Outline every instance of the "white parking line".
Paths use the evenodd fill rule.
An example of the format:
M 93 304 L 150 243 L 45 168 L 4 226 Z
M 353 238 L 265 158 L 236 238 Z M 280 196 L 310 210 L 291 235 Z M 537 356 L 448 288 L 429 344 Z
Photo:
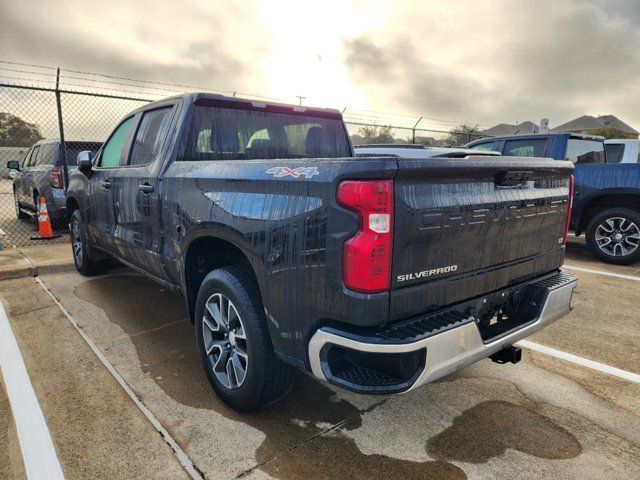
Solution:
M 36 277 L 36 281 L 55 303 L 71 324 L 78 332 L 105 367 L 110 373 L 153 426 L 162 436 L 165 442 L 170 446 L 179 462 L 188 474 L 195 480 L 202 480 L 203 476 L 195 467 L 193 463 L 178 444 L 150 410 L 146 406 L 129 385 L 113 366 L 103 353 L 93 341 L 78 324 L 74 318 L 58 300 L 42 281 L 39 277 Z
M 585 367 L 623 379 L 636 383 L 640 383 L 640 375 L 601 363 L 578 356 L 559 350 L 532 342 L 527 340 L 520 340 L 516 345 L 540 352 Z
M 617 278 L 625 279 L 635 281 L 640 281 L 640 277 L 628 275 L 614 273 L 591 269 L 585 268 L 564 264 L 563 267 L 573 270 L 578 271 L 606 276 Z
M 0 365 L 13 415 L 26 473 L 28 480 L 63 480 L 64 476 L 51 439 L 49 431 L 29 377 L 20 351 L 4 309 L 0 303 Z

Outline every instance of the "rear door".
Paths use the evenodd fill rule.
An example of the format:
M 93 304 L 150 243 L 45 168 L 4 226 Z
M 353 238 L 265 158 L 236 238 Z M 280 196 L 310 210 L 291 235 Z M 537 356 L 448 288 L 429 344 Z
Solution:
M 563 238 L 566 224 L 571 163 L 541 158 L 529 159 L 509 157 L 475 157 L 467 159 L 398 160 L 399 169 L 395 181 L 395 219 L 392 276 L 391 321 L 485 294 L 509 284 L 517 283 L 556 269 L 561 265 L 564 254 Z

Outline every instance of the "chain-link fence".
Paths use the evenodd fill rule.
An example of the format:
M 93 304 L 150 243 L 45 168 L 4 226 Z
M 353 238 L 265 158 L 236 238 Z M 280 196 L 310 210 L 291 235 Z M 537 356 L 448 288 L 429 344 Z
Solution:
M 165 84 L 112 76 L 0 61 L 0 246 L 33 244 L 40 234 L 38 213 L 44 201 L 56 238 L 45 241 L 65 241 L 69 239 L 67 221 L 64 212 L 66 180 L 69 172 L 75 168 L 77 154 L 84 150 L 97 151 L 121 118 L 131 111 L 148 102 L 187 91 L 206 91 L 235 96 L 237 92 L 224 92 L 193 86 Z M 369 143 L 420 143 L 426 145 L 461 145 L 482 137 L 480 126 L 420 117 L 343 109 L 343 115 L 354 145 Z M 238 96 L 260 100 L 278 100 L 238 93 Z
M 68 241 L 68 228 L 64 210 L 66 178 L 75 167 L 78 153 L 85 150 L 97 151 L 112 129 L 124 115 L 150 100 L 62 90 L 55 85 L 51 88 L 0 84 L 0 240 L 3 246 L 41 243 L 38 237 L 48 236 L 46 223 L 39 225 L 38 214 L 44 202 L 54 235 L 45 241 Z

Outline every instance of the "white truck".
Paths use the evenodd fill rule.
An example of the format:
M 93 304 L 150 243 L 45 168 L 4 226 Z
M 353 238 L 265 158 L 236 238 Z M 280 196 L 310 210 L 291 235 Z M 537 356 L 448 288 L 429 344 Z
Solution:
M 640 163 L 640 140 L 636 139 L 609 139 L 604 141 L 606 151 L 607 163 Z

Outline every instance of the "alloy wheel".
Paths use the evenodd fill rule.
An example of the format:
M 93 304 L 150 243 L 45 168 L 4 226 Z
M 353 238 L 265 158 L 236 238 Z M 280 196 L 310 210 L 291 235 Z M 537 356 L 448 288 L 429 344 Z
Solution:
M 77 220 L 73 220 L 71 226 L 71 237 L 73 253 L 75 260 L 77 265 L 82 265 L 83 257 L 82 241 L 79 222 Z
M 595 240 L 600 250 L 609 255 L 618 257 L 631 255 L 637 250 L 640 244 L 640 228 L 632 221 L 623 217 L 612 217 L 606 219 L 597 226 L 595 233 Z
M 249 357 L 247 352 L 246 335 L 244 325 L 236 307 L 230 299 L 221 293 L 215 293 L 209 297 L 205 305 L 205 309 L 202 320 L 202 330 L 205 350 L 209 360 L 209 365 L 218 381 L 226 388 L 234 390 L 240 388 L 245 381 L 249 362 Z

